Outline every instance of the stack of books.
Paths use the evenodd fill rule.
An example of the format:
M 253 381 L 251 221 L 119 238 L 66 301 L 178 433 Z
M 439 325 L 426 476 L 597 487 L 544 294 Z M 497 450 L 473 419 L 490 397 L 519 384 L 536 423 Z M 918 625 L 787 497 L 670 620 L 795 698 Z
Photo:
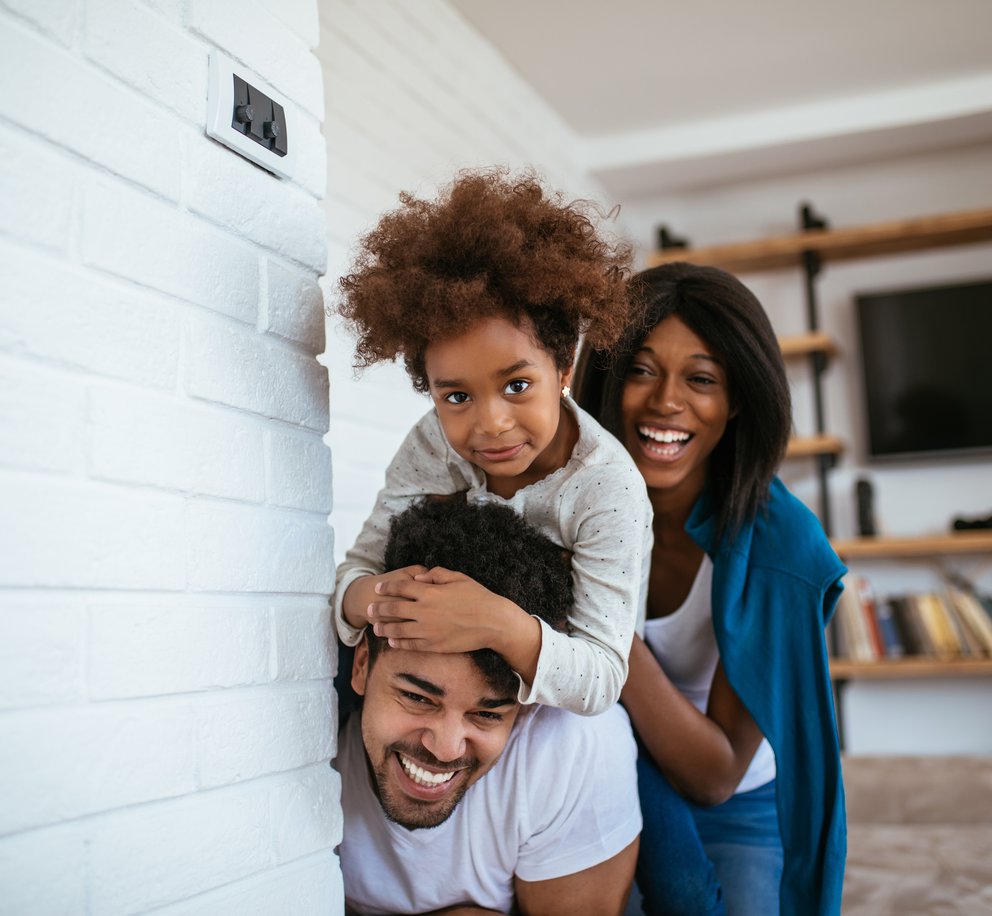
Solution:
M 877 598 L 869 580 L 850 574 L 845 581 L 845 588 L 828 630 L 829 644 L 833 656 L 856 661 L 872 661 L 917 656 L 946 660 L 965 658 L 992 658 L 992 598 L 951 583 L 942 592 L 928 592 Z

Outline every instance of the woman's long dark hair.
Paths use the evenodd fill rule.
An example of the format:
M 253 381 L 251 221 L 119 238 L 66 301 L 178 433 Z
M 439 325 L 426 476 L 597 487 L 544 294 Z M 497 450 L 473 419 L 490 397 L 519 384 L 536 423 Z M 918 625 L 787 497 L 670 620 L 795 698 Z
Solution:
M 755 296 L 736 278 L 720 269 L 676 262 L 643 271 L 631 279 L 631 293 L 643 308 L 643 319 L 631 326 L 617 347 L 607 352 L 584 347 L 576 369 L 574 385 L 578 402 L 618 438 L 623 439 L 621 405 L 624 383 L 634 356 L 652 329 L 669 316 L 676 316 L 720 356 L 727 374 L 731 405 L 735 412 L 709 461 L 708 486 L 714 499 L 718 537 L 735 535 L 743 523 L 753 519 L 767 499 L 770 483 L 783 458 L 792 428 L 791 396 L 781 351 L 767 315 Z

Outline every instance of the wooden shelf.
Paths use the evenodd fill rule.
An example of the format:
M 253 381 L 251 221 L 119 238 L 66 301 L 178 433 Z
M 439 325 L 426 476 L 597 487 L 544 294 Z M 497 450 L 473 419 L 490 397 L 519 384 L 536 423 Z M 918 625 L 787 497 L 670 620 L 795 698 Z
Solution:
M 778 341 L 783 357 L 787 359 L 819 353 L 831 356 L 835 355 L 837 351 L 836 344 L 830 336 L 821 330 L 807 333 L 779 337 Z
M 732 272 L 780 269 L 799 265 L 804 252 L 815 251 L 824 262 L 848 260 L 904 252 L 982 242 L 992 240 L 992 208 L 930 217 L 902 220 L 844 229 L 815 230 L 755 241 L 694 249 L 674 249 L 656 252 L 648 258 L 649 267 L 683 259 L 695 264 L 717 266 Z
M 963 659 L 950 660 L 925 657 L 907 657 L 900 659 L 889 659 L 874 661 L 857 661 L 835 658 L 830 660 L 830 668 L 831 678 L 835 680 L 874 680 L 931 677 L 947 677 L 992 676 L 992 659 Z
M 825 454 L 832 455 L 840 455 L 844 449 L 844 444 L 842 440 L 834 436 L 821 434 L 812 436 L 791 438 L 786 451 L 786 459 L 816 456 Z
M 951 534 L 921 537 L 870 537 L 847 539 L 832 539 L 831 544 L 841 558 L 854 558 L 915 557 L 992 552 L 992 531 L 964 531 Z

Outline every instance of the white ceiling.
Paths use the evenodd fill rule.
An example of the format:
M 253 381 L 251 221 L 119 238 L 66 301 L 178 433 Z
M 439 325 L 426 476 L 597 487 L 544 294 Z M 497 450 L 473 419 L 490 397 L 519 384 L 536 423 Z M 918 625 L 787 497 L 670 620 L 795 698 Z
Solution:
M 615 193 L 642 194 L 909 153 L 992 139 L 992 0 L 692 0 L 677 4 L 667 0 L 449 0 L 454 8 L 482 34 L 579 135 L 587 166 Z

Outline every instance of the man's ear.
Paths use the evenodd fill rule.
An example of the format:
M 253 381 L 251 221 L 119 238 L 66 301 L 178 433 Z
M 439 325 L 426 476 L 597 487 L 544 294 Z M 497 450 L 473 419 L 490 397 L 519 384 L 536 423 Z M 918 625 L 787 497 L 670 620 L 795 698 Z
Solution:
M 362 640 L 355 648 L 352 669 L 351 682 L 352 688 L 357 695 L 364 697 L 369 670 L 369 654 L 367 637 L 363 634 Z

